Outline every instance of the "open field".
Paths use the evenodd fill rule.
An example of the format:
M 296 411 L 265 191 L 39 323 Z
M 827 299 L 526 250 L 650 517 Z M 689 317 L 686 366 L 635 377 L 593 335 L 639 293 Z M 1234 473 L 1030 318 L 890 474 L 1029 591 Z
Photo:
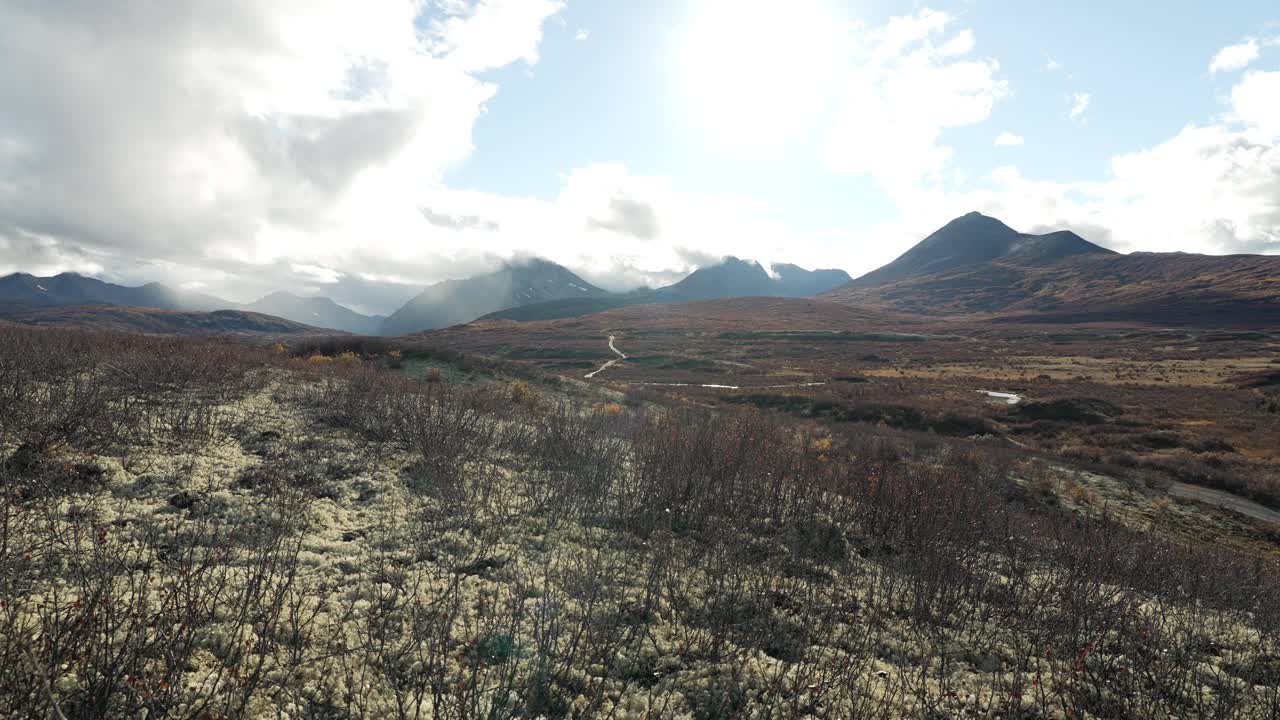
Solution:
M 747 299 L 625 309 L 571 320 L 525 323 L 480 323 L 427 334 L 431 341 L 528 364 L 566 377 L 583 377 L 614 357 L 606 342 L 610 335 L 627 357 L 591 379 L 621 391 L 660 393 L 716 406 L 750 404 L 803 416 L 959 436 L 986 435 L 1131 481 L 1154 485 L 1180 481 L 1229 491 L 1277 508 L 1280 503 L 1280 411 L 1280 334 L 1260 330 L 1170 329 L 1112 323 L 1074 326 L 1013 324 L 968 320 L 931 321 L 810 300 Z M 993 401 L 979 391 L 1008 391 L 1024 399 L 1017 407 Z
M 1009 411 L 975 393 L 874 423 L 833 418 L 834 406 L 788 407 L 792 400 L 705 389 L 668 394 L 548 375 L 530 366 L 555 359 L 490 360 L 412 340 L 326 338 L 267 348 L 233 343 L 7 328 L 0 346 L 0 447 L 5 491 L 0 517 L 0 713 L 6 717 L 717 718 L 756 717 L 1273 717 L 1280 706 L 1280 579 L 1274 530 L 1225 510 L 1170 498 L 1157 487 L 1075 467 L 1014 439 Z M 998 430 L 979 438 L 945 431 L 977 420 Z M 923 380 L 893 380 L 918 399 Z

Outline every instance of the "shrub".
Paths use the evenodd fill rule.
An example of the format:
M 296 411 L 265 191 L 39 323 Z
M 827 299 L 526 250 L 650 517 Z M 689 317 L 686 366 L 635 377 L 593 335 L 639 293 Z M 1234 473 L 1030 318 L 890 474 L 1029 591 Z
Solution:
M 534 403 L 537 399 L 537 394 L 525 381 L 517 381 L 510 384 L 508 390 L 510 399 L 513 403 L 520 404 Z

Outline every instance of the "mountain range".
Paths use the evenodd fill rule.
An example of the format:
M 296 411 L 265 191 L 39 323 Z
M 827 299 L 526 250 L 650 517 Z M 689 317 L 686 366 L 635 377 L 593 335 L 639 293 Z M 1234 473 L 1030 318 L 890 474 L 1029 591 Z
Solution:
M 543 259 L 509 261 L 493 272 L 431 284 L 388 317 L 360 314 L 329 299 L 276 292 L 244 305 L 208 295 L 176 290 L 155 282 L 131 288 L 68 272 L 46 278 L 18 272 L 0 279 L 0 315 L 13 319 L 25 312 L 26 322 L 55 322 L 69 313 L 49 313 L 48 308 L 78 306 L 79 323 L 109 313 L 82 308 L 105 305 L 183 312 L 237 311 L 248 315 L 201 321 L 152 314 L 130 318 L 135 325 L 199 329 L 227 323 L 257 328 L 269 315 L 293 323 L 281 332 L 328 328 L 364 335 L 401 335 L 466 323 L 476 319 L 527 321 L 575 317 L 629 306 L 742 297 L 817 298 L 827 301 L 921 315 L 979 315 L 995 321 L 1031 320 L 1041 322 L 1119 321 L 1245 325 L 1280 324 L 1280 257 L 1251 255 L 1210 256 L 1175 253 L 1116 253 L 1066 230 L 1041 234 L 1022 233 L 994 218 L 974 212 L 952 220 L 887 265 L 854 279 L 842 270 L 807 270 L 791 264 L 773 264 L 768 271 L 757 262 L 731 257 L 699 269 L 670 286 L 611 294 L 561 266 Z
M 772 276 L 757 263 L 730 257 L 716 265 L 700 268 L 678 283 L 659 289 L 616 294 L 601 289 L 556 263 L 541 259 L 510 261 L 494 272 L 432 284 L 388 317 L 358 313 L 325 297 L 305 297 L 277 291 L 245 305 L 204 294 L 176 290 L 158 283 L 128 287 L 73 273 L 42 277 L 19 272 L 0 278 L 0 304 L 15 308 L 35 308 L 106 305 L 189 312 L 232 310 L 276 317 L 315 328 L 326 328 L 364 335 L 398 335 L 450 326 L 493 315 L 515 319 L 554 318 L 580 315 L 633 304 L 683 301 L 742 296 L 807 296 L 836 287 L 850 279 L 840 270 L 807 271 L 794 265 L 774 265 Z
M 840 286 L 850 281 L 850 276 L 842 270 L 807 270 L 791 264 L 773 264 L 773 274 L 768 273 L 759 263 L 729 256 L 717 264 L 698 269 L 677 283 L 656 289 L 646 289 L 620 294 L 567 299 L 511 307 L 485 315 L 480 319 L 493 320 L 503 319 L 520 321 L 547 320 L 585 315 L 634 305 L 683 302 L 738 297 L 809 297 Z
M 206 294 L 173 289 L 157 282 L 135 287 L 124 286 L 74 273 L 43 277 L 24 273 L 15 273 L 0 278 L 0 305 L 6 306 L 6 315 L 14 315 L 12 308 L 36 309 L 40 308 L 103 305 L 185 312 L 235 311 L 260 316 L 274 316 L 311 329 L 326 328 L 361 334 L 376 334 L 385 318 L 360 314 L 323 297 L 302 297 L 285 292 L 272 293 L 251 303 L 241 304 Z M 80 313 L 84 319 L 93 314 L 86 310 Z M 44 313 L 51 318 L 60 315 Z

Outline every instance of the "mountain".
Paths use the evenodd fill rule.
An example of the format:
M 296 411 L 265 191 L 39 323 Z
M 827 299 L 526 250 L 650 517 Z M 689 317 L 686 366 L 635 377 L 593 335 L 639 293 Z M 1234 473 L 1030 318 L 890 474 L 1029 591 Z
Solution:
M 737 297 L 803 297 L 816 295 L 851 281 L 849 275 L 841 270 L 806 270 L 794 264 L 773 264 L 771 268 L 775 274 L 771 275 L 757 262 L 743 260 L 730 256 L 718 264 L 698 269 L 681 281 L 655 291 L 669 301 L 687 301 Z
M 682 301 L 704 300 L 729 297 L 762 296 L 776 295 L 778 288 L 774 281 L 758 262 L 742 260 L 735 257 L 728 257 L 718 264 L 698 269 L 682 280 L 672 285 L 660 289 L 655 292 L 671 300 Z
M 521 321 L 548 320 L 587 315 L 635 305 L 684 302 L 739 297 L 809 297 L 850 282 L 850 276 L 842 270 L 819 270 L 809 271 L 792 264 L 773 264 L 773 277 L 757 262 L 743 260 L 730 256 L 717 264 L 699 268 L 679 282 L 657 289 L 593 297 L 563 299 L 505 309 L 488 314 L 479 319 L 503 319 Z
M 181 311 L 107 304 L 25 306 L 14 304 L 0 304 L 0 320 L 36 326 L 79 327 L 86 329 L 197 336 L 228 335 L 263 337 L 282 335 L 324 334 L 330 331 L 263 314 L 234 310 L 220 310 L 211 312 Z
M 999 261 L 1023 265 L 1039 265 L 1078 255 L 1116 255 L 1112 251 L 1092 243 L 1069 231 L 1062 231 L 1041 235 L 1019 233 L 997 219 L 975 212 L 971 212 L 946 224 L 892 262 L 853 281 L 854 287 L 873 287 L 915 276 L 930 275 L 968 266 Z
M 302 297 L 282 291 L 273 293 L 242 307 L 246 310 L 265 314 L 319 327 L 330 328 L 363 335 L 373 335 L 378 333 L 386 317 L 365 315 L 349 309 L 325 297 Z
M 157 282 L 135 287 L 122 286 L 74 273 L 66 273 L 45 277 L 21 273 L 0 277 L 0 302 L 36 306 L 48 306 L 94 304 L 110 304 L 178 310 L 208 310 L 234 307 L 234 303 L 203 294 L 179 292 Z
M 1019 234 L 994 219 L 972 213 L 949 224 L 893 262 L 821 297 L 848 304 L 930 315 L 984 315 L 998 321 L 1057 322 L 1145 322 L 1165 325 L 1256 326 L 1280 324 L 1280 257 L 1249 255 L 1214 256 L 1177 253 L 1146 253 L 1120 254 L 1098 247 L 1067 231 L 1034 236 Z
M 176 290 L 160 283 L 150 283 L 136 287 L 124 286 L 73 273 L 44 277 L 23 273 L 16 273 L 0 278 L 0 303 L 22 307 L 100 305 L 109 305 L 193 312 L 232 310 L 276 316 L 312 327 L 321 327 L 362 334 L 375 334 L 384 317 L 363 315 L 322 297 L 303 298 L 286 292 L 273 293 L 250 304 L 244 305 L 206 294 Z
M 843 285 L 851 281 L 850 276 L 844 270 L 830 269 L 822 269 L 809 271 L 793 264 L 782 264 L 776 263 L 771 266 L 775 277 L 775 287 L 778 291 L 774 295 L 793 298 L 814 296 Z
M 430 286 L 382 322 L 381 335 L 399 335 L 468 322 L 492 312 L 550 301 L 608 297 L 609 293 L 592 285 L 562 266 L 545 260 L 534 259 L 507 263 L 497 271 L 464 279 L 446 281 Z

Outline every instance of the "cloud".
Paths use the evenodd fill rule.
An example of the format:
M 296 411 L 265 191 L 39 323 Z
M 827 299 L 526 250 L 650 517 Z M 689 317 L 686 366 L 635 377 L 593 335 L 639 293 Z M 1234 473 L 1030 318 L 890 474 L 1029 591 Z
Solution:
M 1072 95 L 1072 106 L 1069 113 L 1070 119 L 1075 120 L 1084 121 L 1084 116 L 1091 104 L 1091 94 L 1086 92 L 1077 92 Z
M 377 274 L 378 263 L 357 264 L 365 254 L 386 258 L 394 272 L 408 273 L 441 254 L 430 242 L 436 226 L 418 210 L 426 193 L 471 152 L 473 125 L 498 87 L 477 74 L 513 63 L 534 63 L 544 22 L 563 6 L 547 0 L 451 0 L 443 3 L 394 0 L 355 4 L 340 0 L 226 0 L 180 0 L 107 6 L 87 0 L 52 3 L 4 3 L 0 12 L 0 239 L 5 255 L 51 265 L 55 253 L 65 268 L 124 268 L 144 264 L 151 272 L 206 278 L 198 268 L 217 267 L 229 286 L 235 273 L 280 272 L 273 282 L 308 284 L 315 278 L 276 263 L 291 258 L 300 267 L 342 268 L 344 272 Z
M 1241 70 L 1260 57 L 1260 44 L 1255 38 L 1249 38 L 1240 43 L 1224 47 L 1217 52 L 1211 60 L 1208 69 L 1211 74 L 1215 74 L 1219 72 Z
M 889 261 L 951 219 L 974 209 L 1000 218 L 1016 229 L 1033 232 L 1067 228 L 1094 242 L 1121 251 L 1179 251 L 1195 253 L 1280 253 L 1280 123 L 1280 91 L 1275 91 L 1280 73 L 1254 72 L 1241 79 L 1230 92 L 1230 107 L 1218 123 L 1190 125 L 1151 146 L 1112 157 L 1106 176 L 1089 181 L 1063 182 L 1026 177 L 1015 165 L 999 167 L 971 186 L 961 190 L 934 186 L 917 186 L 893 195 L 898 217 L 863 231 L 841 260 L 851 273 L 864 272 Z
M 430 19 L 427 31 L 432 52 L 463 70 L 471 72 L 495 69 L 520 61 L 532 66 L 538 59 L 537 49 L 542 36 L 542 22 L 564 9 L 562 0 L 480 0 L 473 5 L 450 1 L 447 6 L 462 6 L 459 12 Z
M 1008 131 L 1003 132 L 995 139 L 994 144 L 997 147 L 1005 147 L 1020 146 L 1024 144 L 1025 140 L 1022 136 Z
M 507 258 L 520 252 L 532 252 L 567 266 L 597 285 L 616 290 L 667 283 L 705 263 L 700 260 L 733 255 L 766 261 L 785 260 L 816 267 L 826 254 L 814 238 L 802 237 L 776 218 L 768 205 L 736 194 L 677 191 L 666 178 L 636 175 L 617 164 L 593 164 L 566 173 L 556 198 L 543 200 L 438 188 L 429 203 L 434 212 L 455 215 L 480 215 L 502 226 L 500 232 L 459 231 L 450 241 L 453 246 L 466 246 L 467 253 Z
M 1047 59 L 1044 69 L 1049 72 L 1053 72 L 1058 70 L 1062 68 L 1062 64 L 1051 57 Z
M 826 141 L 826 163 L 833 169 L 843 173 L 872 175 L 885 188 L 903 188 L 922 182 L 938 181 L 954 150 L 940 141 L 946 129 L 976 124 L 988 119 L 995 103 L 1008 94 L 1007 82 L 997 77 L 999 66 L 995 60 L 968 58 L 976 43 L 971 30 L 947 31 L 954 19 L 946 13 L 925 9 L 913 15 L 893 18 L 883 28 L 869 31 L 858 62 L 841 84 L 838 117 Z
M 590 30 L 586 28 L 579 28 L 574 35 L 574 39 L 578 41 L 584 41 L 590 38 Z
M 424 207 L 419 209 L 425 219 L 434 226 L 454 230 L 475 230 L 496 231 L 500 230 L 500 224 L 477 215 L 453 215 L 435 212 L 430 208 Z
M 1255 71 L 1247 74 L 1231 91 L 1233 117 L 1246 125 L 1257 128 L 1262 132 L 1272 137 L 1280 136 L 1280 71 L 1261 72 Z
M 606 230 L 622 233 L 643 240 L 651 240 L 657 237 L 659 233 L 658 219 L 653 208 L 645 202 L 623 195 L 615 195 L 609 202 L 609 215 L 605 218 L 588 217 L 587 224 L 589 228 Z

